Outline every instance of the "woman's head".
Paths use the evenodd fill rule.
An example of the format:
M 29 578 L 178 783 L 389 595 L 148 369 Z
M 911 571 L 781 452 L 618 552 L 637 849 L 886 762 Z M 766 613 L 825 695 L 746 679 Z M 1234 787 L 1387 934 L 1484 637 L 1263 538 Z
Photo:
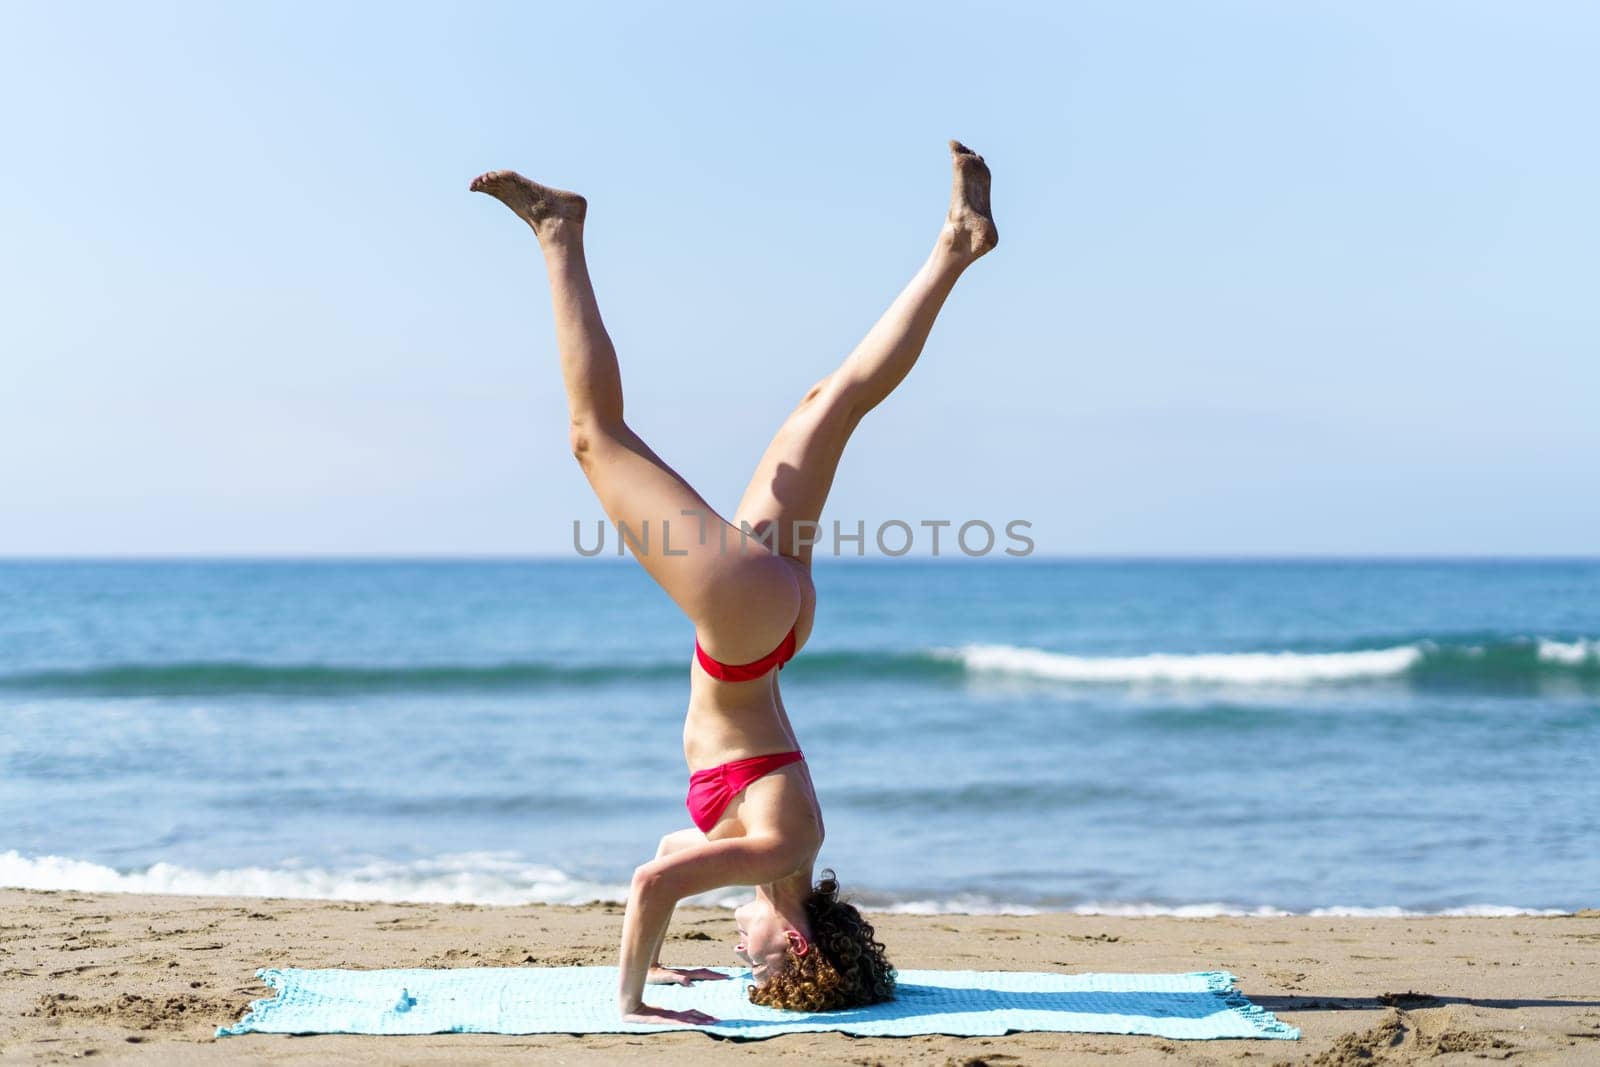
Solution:
M 751 967 L 756 983 L 747 991 L 752 1002 L 770 1007 L 807 1012 L 838 1010 L 888 1001 L 894 997 L 895 973 L 873 928 L 853 905 L 839 901 L 839 886 L 832 870 L 826 870 L 804 903 L 807 931 L 795 929 L 769 906 L 748 906 L 736 912 L 743 937 L 736 951 Z

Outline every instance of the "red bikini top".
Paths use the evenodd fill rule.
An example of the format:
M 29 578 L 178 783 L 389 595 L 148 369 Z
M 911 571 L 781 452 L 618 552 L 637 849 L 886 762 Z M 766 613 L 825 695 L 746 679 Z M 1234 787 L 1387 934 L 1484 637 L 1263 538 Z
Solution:
M 739 665 L 724 664 L 711 657 L 700 645 L 697 638 L 695 648 L 697 660 L 704 672 L 721 681 L 738 682 L 755 680 L 765 675 L 775 668 L 779 669 L 795 656 L 796 644 L 795 630 L 793 626 L 780 645 L 769 654 L 755 661 Z

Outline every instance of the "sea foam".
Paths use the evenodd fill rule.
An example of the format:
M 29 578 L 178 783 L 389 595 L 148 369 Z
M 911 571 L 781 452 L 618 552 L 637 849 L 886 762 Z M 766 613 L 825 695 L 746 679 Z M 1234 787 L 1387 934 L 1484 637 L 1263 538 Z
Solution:
M 500 853 L 464 853 L 408 863 L 373 861 L 338 870 L 312 866 L 246 867 L 207 871 L 166 863 L 126 872 L 92 862 L 56 856 L 26 857 L 14 850 L 0 853 L 0 885 L 28 889 L 214 896 L 246 896 L 353 901 L 510 905 L 533 903 L 571 904 L 626 900 L 627 887 L 577 879 L 553 867 L 524 863 Z
M 1314 653 L 1274 652 L 1179 654 L 1156 653 L 1124 657 L 1087 657 L 1007 645 L 971 645 L 939 652 L 944 657 L 959 662 L 969 671 L 1085 683 L 1194 682 L 1244 685 L 1259 684 L 1294 684 L 1401 675 L 1416 665 L 1424 655 L 1422 647 L 1411 645 L 1364 651 Z
M 503 853 L 462 853 L 407 863 L 374 861 L 339 870 L 295 865 L 202 870 L 166 863 L 126 872 L 88 861 L 55 856 L 27 857 L 14 850 L 0 853 L 0 887 L 43 890 L 201 896 L 256 897 L 363 902 L 496 905 L 620 903 L 627 899 L 628 886 L 577 878 L 551 866 L 527 863 Z M 1102 901 L 1044 906 L 973 893 L 903 898 L 864 891 L 862 905 L 868 911 L 910 914 L 1032 915 L 1056 911 L 1089 916 L 1257 917 L 1308 916 L 1371 917 L 1562 915 L 1562 910 L 1483 904 L 1428 911 L 1391 907 L 1320 907 L 1298 912 L 1267 906 L 1252 907 L 1218 902 L 1186 904 Z M 732 908 L 750 897 L 748 889 L 706 893 L 685 903 Z
M 1600 641 L 1588 640 L 1580 640 L 1569 642 L 1542 639 L 1537 642 L 1538 656 L 1542 661 L 1570 666 L 1580 666 L 1595 661 L 1600 661 Z

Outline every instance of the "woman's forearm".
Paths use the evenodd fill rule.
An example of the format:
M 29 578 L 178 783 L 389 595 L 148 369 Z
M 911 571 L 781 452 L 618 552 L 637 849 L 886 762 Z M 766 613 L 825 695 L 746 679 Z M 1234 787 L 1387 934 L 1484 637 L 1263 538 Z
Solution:
M 709 842 L 655 859 L 635 870 L 624 920 L 619 967 L 619 1004 L 625 1017 L 639 1010 L 652 957 L 679 900 L 725 886 L 764 884 L 795 870 L 795 849 L 773 834 Z
M 619 1009 L 624 1016 L 635 1011 L 641 1004 L 650 966 L 678 901 L 662 884 L 662 880 L 651 864 L 646 864 L 635 872 L 625 913 L 619 961 Z

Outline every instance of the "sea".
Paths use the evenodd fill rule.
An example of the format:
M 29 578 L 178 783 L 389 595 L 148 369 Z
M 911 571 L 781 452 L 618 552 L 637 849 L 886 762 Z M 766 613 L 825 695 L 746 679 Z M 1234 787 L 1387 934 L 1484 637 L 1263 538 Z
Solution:
M 1394 915 L 1564 912 L 1600 905 L 1600 561 L 1054 560 L 1033 559 L 818 561 L 816 631 L 780 681 L 823 806 L 828 836 L 820 859 L 864 907 L 911 912 Z M 496 904 L 617 900 L 663 833 L 688 825 L 681 734 L 692 648 L 692 628 L 631 560 L 484 561 L 0 561 L 0 885 L 52 889 Z M 749 896 L 729 889 L 705 898 L 725 904 Z

